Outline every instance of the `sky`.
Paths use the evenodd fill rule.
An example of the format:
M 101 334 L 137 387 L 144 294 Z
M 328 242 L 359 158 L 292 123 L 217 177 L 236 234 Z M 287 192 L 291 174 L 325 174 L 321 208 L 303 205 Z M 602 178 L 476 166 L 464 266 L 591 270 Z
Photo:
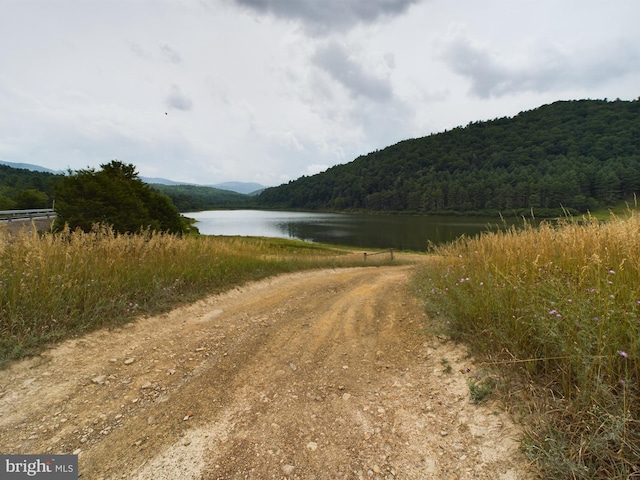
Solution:
M 114 160 L 135 164 L 140 175 L 196 184 L 215 184 L 230 181 L 255 182 L 270 187 L 320 172 L 406 139 L 426 136 L 473 122 L 511 116 L 559 100 L 584 99 L 634 100 L 640 96 L 640 1 L 634 0 L 279 0 L 0 0 L 0 161 L 40 165 L 55 170 L 94 168 Z

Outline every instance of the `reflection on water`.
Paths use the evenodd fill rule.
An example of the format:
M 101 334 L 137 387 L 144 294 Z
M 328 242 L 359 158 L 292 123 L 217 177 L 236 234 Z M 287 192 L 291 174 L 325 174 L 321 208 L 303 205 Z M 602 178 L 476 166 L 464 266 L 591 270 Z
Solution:
M 431 243 L 436 244 L 451 241 L 463 235 L 472 236 L 502 226 L 501 220 L 472 217 L 411 216 L 399 215 L 361 215 L 321 213 L 244 210 L 220 210 L 188 213 L 183 214 L 198 221 L 196 225 L 202 234 L 213 235 L 231 235 L 291 238 L 315 242 L 362 247 L 425 251 Z

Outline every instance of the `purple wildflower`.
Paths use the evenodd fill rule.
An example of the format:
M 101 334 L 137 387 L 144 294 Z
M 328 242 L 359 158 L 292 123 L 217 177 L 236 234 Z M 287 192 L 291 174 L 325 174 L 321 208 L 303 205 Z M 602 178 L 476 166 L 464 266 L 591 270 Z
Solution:
M 628 359 L 628 354 L 624 351 L 620 350 L 616 353 L 618 353 L 618 355 L 626 359 L 627 357 Z

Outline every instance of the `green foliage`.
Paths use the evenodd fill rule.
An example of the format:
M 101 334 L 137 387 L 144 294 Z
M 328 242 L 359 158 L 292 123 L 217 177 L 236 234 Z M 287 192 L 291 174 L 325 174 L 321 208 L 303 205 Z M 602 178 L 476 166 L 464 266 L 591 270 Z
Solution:
M 474 123 L 435 135 L 405 141 L 310 177 L 304 177 L 285 185 L 267 189 L 258 196 L 258 204 L 269 207 L 334 210 L 399 211 L 428 214 L 511 211 L 544 213 L 556 217 L 563 210 L 582 212 L 627 199 L 640 190 L 640 102 L 583 100 L 553 103 L 514 117 Z
M 444 367 L 443 372 L 444 373 L 448 374 L 452 373 L 452 367 L 450 363 L 447 359 L 443 358 L 441 361 L 441 365 Z
M 27 189 L 19 192 L 16 196 L 16 207 L 19 209 L 24 209 L 47 208 L 49 202 L 49 198 L 47 194 L 36 189 Z
M 494 388 L 494 382 L 490 379 L 481 380 L 481 381 L 474 379 L 470 379 L 468 383 L 469 387 L 470 395 L 471 400 L 475 403 L 481 403 L 485 401 L 490 397 L 493 392 Z
M 134 165 L 123 163 L 115 160 L 107 164 L 101 165 L 101 170 L 87 169 L 68 173 L 56 187 L 56 209 L 58 216 L 55 225 L 56 230 L 62 230 L 66 224 L 71 229 L 79 228 L 86 232 L 90 232 L 96 223 L 110 224 L 117 233 L 137 232 L 142 229 L 175 233 L 182 232 L 187 228 L 186 222 L 181 216 L 169 198 L 153 190 L 139 179 Z
M 219 189 L 211 187 L 191 185 L 172 185 L 152 184 L 151 188 L 169 197 L 180 212 L 198 211 L 223 207 L 231 207 L 246 206 L 254 200 L 252 196 L 226 190 Z
M 8 210 L 15 209 L 16 207 L 16 202 L 10 198 L 0 194 L 0 210 Z
M 54 186 L 63 176 L 50 173 L 40 172 L 19 168 L 15 168 L 5 165 L 0 165 L 0 209 L 48 208 L 52 206 Z

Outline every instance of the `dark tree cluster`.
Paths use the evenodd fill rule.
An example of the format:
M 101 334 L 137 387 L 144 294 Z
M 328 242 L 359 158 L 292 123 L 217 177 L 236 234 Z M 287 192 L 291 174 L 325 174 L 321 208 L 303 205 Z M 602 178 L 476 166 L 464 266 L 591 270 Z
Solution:
M 53 201 L 53 192 L 56 182 L 60 180 L 62 176 L 51 173 L 41 172 L 19 168 L 15 168 L 5 165 L 0 165 L 0 210 L 21 209 L 51 208 Z
M 405 141 L 310 177 L 303 177 L 287 184 L 265 190 L 257 198 L 260 205 L 267 207 L 347 211 L 352 210 L 437 214 L 458 212 L 467 213 L 489 213 L 534 209 L 540 216 L 557 214 L 562 209 L 581 212 L 629 199 L 640 190 L 640 101 L 579 100 L 557 102 L 513 117 L 474 123 L 435 135 Z
M 155 231 L 163 231 L 173 233 L 181 233 L 188 228 L 188 223 L 181 215 L 168 197 L 152 189 L 139 178 L 134 165 L 113 161 L 102 165 L 100 170 L 87 169 L 70 172 L 58 183 L 55 190 L 57 219 L 54 228 L 60 229 L 67 225 L 73 230 L 79 228 L 85 231 L 90 231 L 96 223 L 111 225 L 117 233 L 135 233 L 148 228 Z
M 169 197 L 177 207 L 180 212 L 199 211 L 220 208 L 238 207 L 247 205 L 252 201 L 253 197 L 245 194 L 205 186 L 189 185 L 171 185 L 153 184 L 152 188 Z

